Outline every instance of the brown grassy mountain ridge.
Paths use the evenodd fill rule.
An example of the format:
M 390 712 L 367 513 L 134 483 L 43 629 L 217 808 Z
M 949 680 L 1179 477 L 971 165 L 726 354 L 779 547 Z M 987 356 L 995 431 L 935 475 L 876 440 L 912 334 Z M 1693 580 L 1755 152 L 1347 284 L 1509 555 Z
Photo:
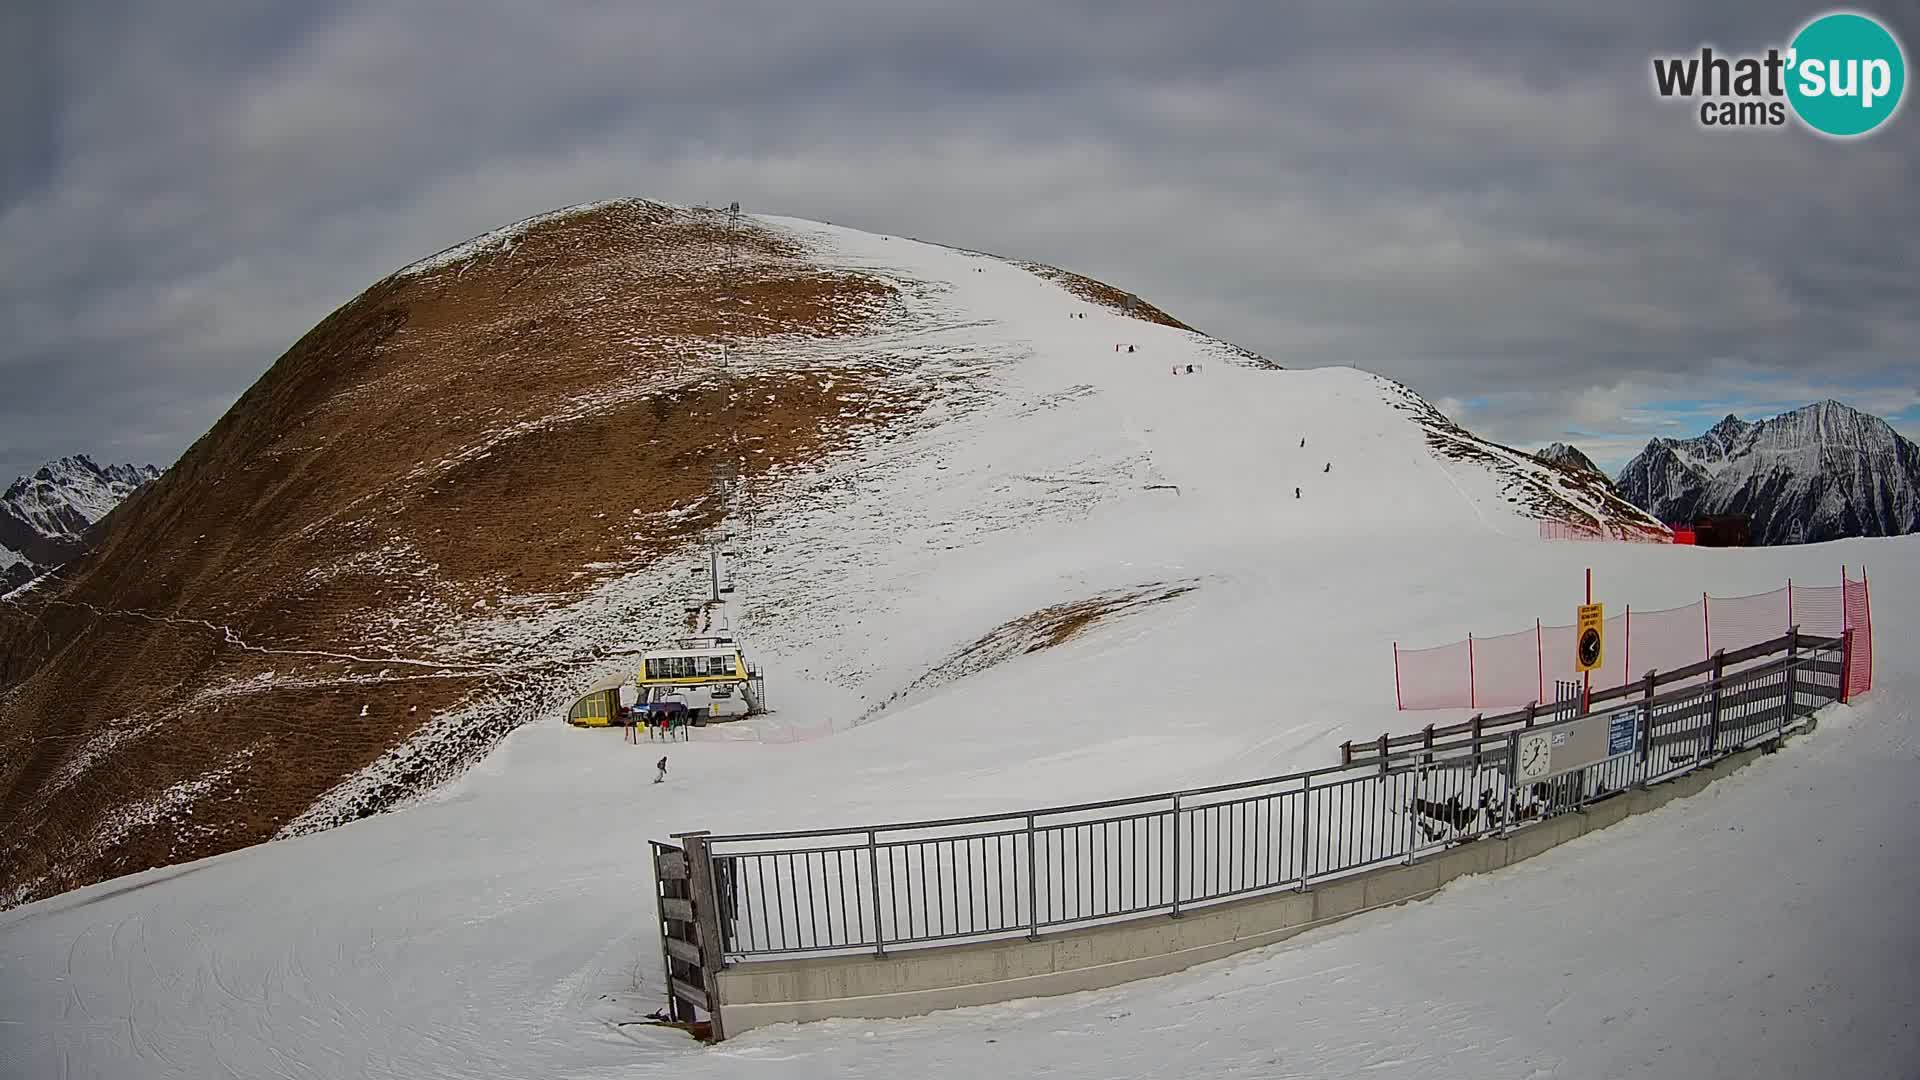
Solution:
M 818 269 L 789 238 L 727 213 L 625 201 L 536 218 L 390 276 L 334 312 L 292 346 L 170 470 L 109 517 L 92 552 L 0 611 L 0 900 L 17 903 L 128 872 L 267 840 L 341 780 L 389 751 L 430 717 L 478 703 L 518 703 L 563 656 L 535 660 L 461 633 L 470 617 L 510 603 L 536 607 L 576 594 L 597 576 L 661 558 L 713 522 L 719 508 L 703 505 L 720 426 L 751 447 L 746 473 L 818 460 L 872 425 L 914 412 L 920 396 L 877 370 L 782 370 L 768 363 L 716 379 L 716 355 L 784 340 L 857 335 L 894 314 L 898 289 L 884 279 Z M 480 723 L 476 740 L 497 738 L 501 726 Z
M 941 281 L 818 257 L 805 231 L 726 211 L 623 200 L 544 214 L 458 246 L 379 280 L 300 337 L 176 463 L 92 528 L 88 552 L 0 607 L 0 907 L 365 816 L 426 792 L 480 758 L 516 725 L 558 714 L 582 687 L 628 655 L 607 642 L 653 642 L 680 630 L 705 586 L 686 572 L 712 527 L 747 517 L 817 521 L 826 502 L 849 499 L 883 531 L 903 512 L 868 474 L 870 450 L 943 426 L 999 394 L 992 367 L 1022 355 L 1019 341 L 979 347 L 939 332 Z M 1442 455 L 1488 459 L 1520 501 L 1548 516 L 1595 504 L 1514 462 L 1523 455 L 1474 439 L 1406 390 L 1403 404 Z M 1224 362 L 1271 370 L 1270 361 L 1193 333 L 1171 315 L 1114 287 L 1043 265 L 997 260 L 1034 276 L 1035 287 L 1201 339 Z M 825 572 L 768 600 L 796 617 L 833 587 L 831 527 L 776 557 Z M 1086 488 L 1069 484 L 1037 501 L 980 513 L 980 528 L 997 528 L 1024 514 L 1080 512 Z M 1092 616 L 1072 605 L 1038 611 L 1036 625 L 1076 627 Z M 1002 406 L 1029 414 L 1095 388 L 1079 386 Z M 715 477 L 738 477 L 726 502 L 715 496 Z M 579 633 L 584 611 L 614 632 Z

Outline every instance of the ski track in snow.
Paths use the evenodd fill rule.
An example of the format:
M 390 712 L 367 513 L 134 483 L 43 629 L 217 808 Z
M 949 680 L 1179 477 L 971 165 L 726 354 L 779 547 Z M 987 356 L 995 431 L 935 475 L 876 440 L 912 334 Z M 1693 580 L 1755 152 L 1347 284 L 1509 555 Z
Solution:
M 1906 901 L 1920 885 L 1907 836 L 1920 790 L 1907 654 L 1920 604 L 1920 543 L 1888 540 L 1754 551 L 1540 543 L 1503 500 L 1507 479 L 1435 458 L 1384 382 L 1350 369 L 1264 371 L 1231 364 L 1192 334 L 1130 320 L 993 259 L 801 222 L 771 221 L 819 248 L 821 260 L 948 286 L 910 293 L 941 312 L 938 326 L 884 348 L 978 386 L 954 407 L 808 471 L 767 479 L 761 521 L 740 544 L 739 587 L 723 614 L 767 668 L 775 716 L 700 732 L 671 748 L 670 782 L 650 784 L 654 747 L 556 722 L 571 694 L 674 629 L 698 581 L 670 570 L 617 576 L 577 603 L 553 610 L 507 607 L 460 627 L 472 649 L 510 649 L 541 661 L 510 699 L 473 707 L 528 719 L 465 775 L 401 811 L 80 890 L 0 915 L 0 1074 L 39 1077 L 848 1077 L 1357 1077 L 1894 1075 L 1919 1060 L 1907 974 L 1919 958 Z M 1394 714 L 1390 640 L 1456 640 L 1469 628 L 1572 613 L 1590 564 L 1599 598 L 1648 608 L 1831 576 L 1839 563 L 1874 563 L 1880 686 L 1860 707 L 1829 710 L 1815 735 L 1692 798 L 1413 905 L 1382 911 L 1192 971 L 1102 991 L 890 1021 L 844 1021 L 766 1029 L 710 1049 L 635 1021 L 664 1002 L 645 840 L 683 830 L 825 826 L 1012 810 L 1273 774 L 1332 762 L 1340 739 L 1463 719 L 1465 713 Z M 1098 593 L 1180 581 L 1195 591 L 911 696 L 855 727 L 851 721 L 1005 621 Z M 454 715 L 398 755 L 423 754 L 486 718 Z M 864 339 L 809 353 L 809 363 L 870 348 Z M 1196 376 L 1169 374 L 1170 357 L 1211 362 Z M 505 250 L 506 232 L 469 245 L 469 254 Z M 313 820 L 353 805 L 346 789 Z

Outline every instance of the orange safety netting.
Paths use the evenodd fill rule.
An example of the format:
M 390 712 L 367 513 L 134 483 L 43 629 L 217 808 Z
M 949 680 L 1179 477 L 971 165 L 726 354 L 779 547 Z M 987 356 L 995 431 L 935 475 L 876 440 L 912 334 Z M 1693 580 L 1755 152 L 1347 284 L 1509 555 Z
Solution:
M 1844 580 L 1845 618 L 1848 628 L 1854 632 L 1854 646 L 1848 656 L 1844 700 L 1856 694 L 1864 693 L 1871 688 L 1873 664 L 1870 596 L 1864 575 L 1859 582 Z
M 1472 707 L 1471 642 L 1463 641 L 1435 648 L 1395 651 L 1396 682 L 1400 684 L 1399 707 L 1403 709 L 1432 709 L 1452 707 Z
M 1779 637 L 1795 624 L 1806 634 L 1833 638 L 1851 629 L 1854 642 L 1846 660 L 1846 696 L 1869 691 L 1872 677 L 1871 605 L 1867 581 L 1847 578 L 1843 569 L 1843 585 L 1822 587 L 1795 585 L 1751 596 L 1702 598 L 1680 607 L 1644 611 L 1627 608 L 1605 621 L 1602 666 L 1591 675 L 1593 688 L 1613 687 L 1641 679 L 1650 671 L 1669 671 L 1710 660 L 1716 652 L 1732 652 Z M 1575 661 L 1575 627 L 1537 625 L 1531 629 L 1418 650 L 1395 649 L 1397 704 L 1403 710 L 1454 708 L 1516 708 L 1548 699 L 1546 691 L 1556 680 L 1580 680 Z
M 1512 703 L 1524 704 L 1539 698 L 1542 673 L 1540 663 L 1541 653 L 1535 628 L 1496 637 L 1470 639 L 1473 649 L 1473 708 L 1496 707 Z

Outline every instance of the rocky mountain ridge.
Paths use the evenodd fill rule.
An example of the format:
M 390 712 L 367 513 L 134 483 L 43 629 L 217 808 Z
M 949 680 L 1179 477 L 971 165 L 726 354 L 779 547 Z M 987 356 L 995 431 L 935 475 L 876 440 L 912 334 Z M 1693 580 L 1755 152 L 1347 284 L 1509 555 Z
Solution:
M 1729 414 L 1702 435 L 1691 439 L 1655 439 L 1623 468 L 1615 483 L 1627 499 L 1672 525 L 1716 514 L 1748 517 L 1755 544 L 1810 543 L 1856 536 L 1890 536 L 1920 531 L 1920 448 L 1879 418 L 1830 399 L 1753 423 Z
M 83 453 L 51 461 L 28 476 L 21 476 L 0 495 L 0 592 L 11 590 L 85 551 L 85 535 L 130 495 L 159 476 L 161 471 L 151 465 L 117 464 L 100 466 Z

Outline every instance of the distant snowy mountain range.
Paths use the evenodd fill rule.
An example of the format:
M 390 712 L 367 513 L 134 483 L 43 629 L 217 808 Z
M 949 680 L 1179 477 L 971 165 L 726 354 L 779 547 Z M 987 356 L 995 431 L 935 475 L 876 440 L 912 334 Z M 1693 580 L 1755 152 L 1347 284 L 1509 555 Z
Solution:
M 84 455 L 73 455 L 48 463 L 30 476 L 19 477 L 0 497 L 0 591 L 11 590 L 84 551 L 84 534 L 138 488 L 161 475 L 154 466 L 126 464 L 100 466 Z
M 1881 419 L 1829 399 L 1756 423 L 1728 416 L 1699 438 L 1654 440 L 1625 467 L 1615 482 L 1626 499 L 1668 523 L 1686 522 L 1702 515 L 1741 515 L 1750 518 L 1754 543 L 1817 542 L 1855 536 L 1884 536 L 1920 532 L 1920 449 Z

